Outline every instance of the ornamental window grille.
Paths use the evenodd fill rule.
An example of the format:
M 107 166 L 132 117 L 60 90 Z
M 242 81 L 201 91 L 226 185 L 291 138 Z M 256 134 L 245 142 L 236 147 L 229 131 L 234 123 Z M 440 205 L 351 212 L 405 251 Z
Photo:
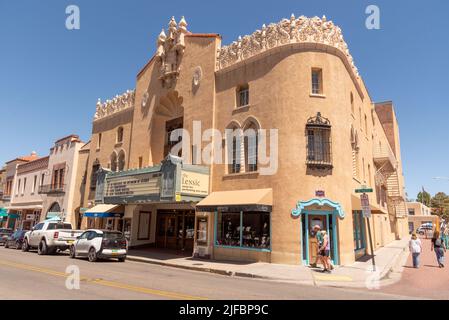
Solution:
M 322 117 L 320 112 L 318 112 L 316 117 L 309 118 L 306 125 L 307 147 L 307 157 L 306 162 L 309 167 L 313 167 L 325 169 L 328 168 L 332 168 L 331 138 L 331 128 L 330 121 L 326 118 Z

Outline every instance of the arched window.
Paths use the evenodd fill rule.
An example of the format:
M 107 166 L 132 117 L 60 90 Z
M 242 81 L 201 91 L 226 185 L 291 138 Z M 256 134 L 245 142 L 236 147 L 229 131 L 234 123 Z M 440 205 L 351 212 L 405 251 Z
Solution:
M 306 125 L 307 147 L 307 158 L 306 162 L 309 167 L 314 167 L 320 169 L 332 168 L 331 139 L 331 128 L 330 121 L 326 118 L 322 117 L 320 112 L 318 112 L 316 117 L 309 118 Z
M 227 128 L 226 131 L 226 141 L 228 164 L 228 173 L 231 174 L 236 173 L 240 173 L 241 169 L 242 141 L 242 131 L 239 126 L 235 125 Z
M 351 139 L 352 155 L 352 159 L 353 177 L 355 178 L 359 178 L 359 154 L 358 135 L 356 131 L 355 131 L 353 127 L 351 129 Z
M 111 166 L 111 171 L 116 172 L 117 170 L 118 165 L 117 160 L 117 155 L 115 151 L 111 154 L 110 160 Z
M 244 140 L 245 162 L 245 172 L 254 172 L 258 170 L 258 127 L 252 122 L 245 128 L 244 135 Z
M 124 131 L 123 127 L 119 127 L 117 130 L 117 143 L 122 143 L 123 141 L 123 135 Z
M 125 154 L 123 150 L 121 150 L 118 156 L 118 171 L 123 171 L 125 167 Z
M 91 181 L 90 188 L 91 190 L 95 190 L 96 188 L 98 173 L 98 172 L 100 169 L 100 164 L 97 158 L 94 163 L 93 163 L 91 175 Z
M 352 92 L 351 92 L 350 96 L 351 110 L 352 114 L 354 115 L 355 112 L 354 107 L 354 96 Z

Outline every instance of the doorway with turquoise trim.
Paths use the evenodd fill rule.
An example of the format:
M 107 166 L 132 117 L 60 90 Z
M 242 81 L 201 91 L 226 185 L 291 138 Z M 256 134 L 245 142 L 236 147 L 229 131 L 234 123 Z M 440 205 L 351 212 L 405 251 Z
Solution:
M 314 225 L 318 225 L 327 232 L 330 242 L 330 259 L 334 265 L 338 265 L 340 261 L 339 257 L 338 242 L 338 236 L 337 219 L 339 218 L 343 219 L 345 215 L 339 203 L 326 199 L 313 199 L 308 201 L 302 201 L 298 202 L 296 209 L 292 210 L 292 216 L 296 217 L 300 217 L 301 237 L 301 255 L 304 266 L 316 263 L 316 257 L 318 249 L 318 244 L 313 229 Z

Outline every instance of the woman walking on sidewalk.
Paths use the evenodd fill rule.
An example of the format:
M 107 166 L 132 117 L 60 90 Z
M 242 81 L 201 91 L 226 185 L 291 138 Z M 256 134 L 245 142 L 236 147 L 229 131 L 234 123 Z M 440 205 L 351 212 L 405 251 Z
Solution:
M 444 268 L 444 255 L 446 251 L 446 247 L 440 236 L 440 231 L 436 230 L 433 235 L 431 247 L 431 251 L 435 250 L 436 257 L 440 268 Z
M 416 233 L 413 233 L 410 242 L 409 240 L 409 245 L 410 251 L 412 255 L 413 261 L 413 267 L 415 268 L 419 268 L 420 260 L 419 258 L 422 251 L 422 245 L 421 240 L 417 237 Z

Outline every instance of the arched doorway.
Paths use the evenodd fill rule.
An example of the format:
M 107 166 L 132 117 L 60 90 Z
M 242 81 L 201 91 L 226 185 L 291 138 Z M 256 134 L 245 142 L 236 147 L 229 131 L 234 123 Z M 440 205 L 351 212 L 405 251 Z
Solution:
M 55 217 L 63 218 L 61 216 L 61 208 L 58 202 L 53 202 L 52 204 L 47 211 L 46 218 L 47 219 Z

